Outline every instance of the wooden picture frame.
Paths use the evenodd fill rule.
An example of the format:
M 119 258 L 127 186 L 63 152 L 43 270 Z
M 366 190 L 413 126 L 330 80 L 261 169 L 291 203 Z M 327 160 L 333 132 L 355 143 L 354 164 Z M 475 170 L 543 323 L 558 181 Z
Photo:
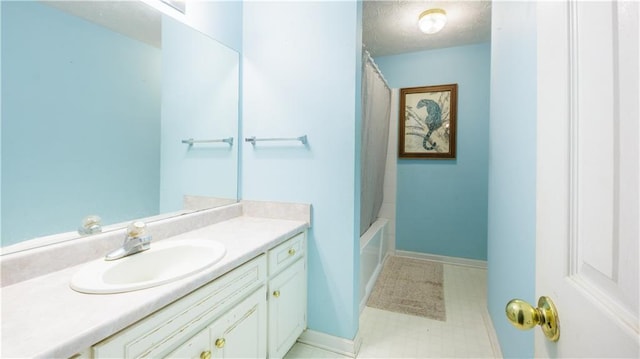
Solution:
M 443 85 L 406 88 L 400 89 L 399 136 L 399 158 L 446 159 L 456 159 L 457 94 L 457 84 L 447 84 Z

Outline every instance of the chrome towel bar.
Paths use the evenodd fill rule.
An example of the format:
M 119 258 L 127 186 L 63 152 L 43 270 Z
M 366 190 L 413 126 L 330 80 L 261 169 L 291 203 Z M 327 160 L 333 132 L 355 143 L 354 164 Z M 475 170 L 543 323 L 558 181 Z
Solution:
M 192 138 L 187 139 L 183 139 L 181 142 L 190 146 L 191 146 L 198 143 L 214 143 L 221 142 L 228 143 L 231 147 L 233 144 L 233 137 L 229 137 L 227 138 L 220 139 L 204 140 L 195 140 Z
M 259 141 L 299 141 L 303 144 L 307 145 L 307 135 L 303 135 L 303 136 L 288 138 L 261 138 L 251 137 L 245 138 L 245 142 L 249 142 L 253 145 L 254 145 Z

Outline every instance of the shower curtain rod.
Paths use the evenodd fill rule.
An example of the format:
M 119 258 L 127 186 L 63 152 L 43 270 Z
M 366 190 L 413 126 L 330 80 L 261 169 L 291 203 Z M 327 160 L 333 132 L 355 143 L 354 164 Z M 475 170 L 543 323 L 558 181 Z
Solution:
M 364 49 L 363 50 L 363 56 L 367 62 L 368 61 L 369 61 L 378 75 L 380 77 L 387 88 L 387 89 L 391 90 L 391 88 L 388 83 L 386 79 L 380 70 L 368 51 Z

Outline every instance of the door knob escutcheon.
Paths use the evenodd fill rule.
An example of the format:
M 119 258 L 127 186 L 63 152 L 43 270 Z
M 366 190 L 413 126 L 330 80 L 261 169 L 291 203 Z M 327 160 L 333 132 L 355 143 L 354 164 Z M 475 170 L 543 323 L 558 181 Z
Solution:
M 545 296 L 540 296 L 537 309 L 525 301 L 518 299 L 514 299 L 509 302 L 505 309 L 507 318 L 513 326 L 521 330 L 528 330 L 539 324 L 545 336 L 550 340 L 554 342 L 559 341 L 560 332 L 558 314 L 554 304 L 550 298 Z

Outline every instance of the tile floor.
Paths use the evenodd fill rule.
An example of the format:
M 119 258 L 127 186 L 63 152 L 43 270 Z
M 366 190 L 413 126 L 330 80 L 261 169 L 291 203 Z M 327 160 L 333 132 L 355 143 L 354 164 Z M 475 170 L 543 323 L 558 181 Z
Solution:
M 500 356 L 492 347 L 489 334 L 492 329 L 486 322 L 488 315 L 486 311 L 486 270 L 461 266 L 444 264 L 444 289 L 447 320 L 443 322 L 426 318 L 390 312 L 366 307 L 360 316 L 360 334 L 362 338 L 362 344 L 357 358 L 496 358 Z M 297 342 L 285 357 L 286 359 L 311 358 L 347 358 L 340 355 Z

